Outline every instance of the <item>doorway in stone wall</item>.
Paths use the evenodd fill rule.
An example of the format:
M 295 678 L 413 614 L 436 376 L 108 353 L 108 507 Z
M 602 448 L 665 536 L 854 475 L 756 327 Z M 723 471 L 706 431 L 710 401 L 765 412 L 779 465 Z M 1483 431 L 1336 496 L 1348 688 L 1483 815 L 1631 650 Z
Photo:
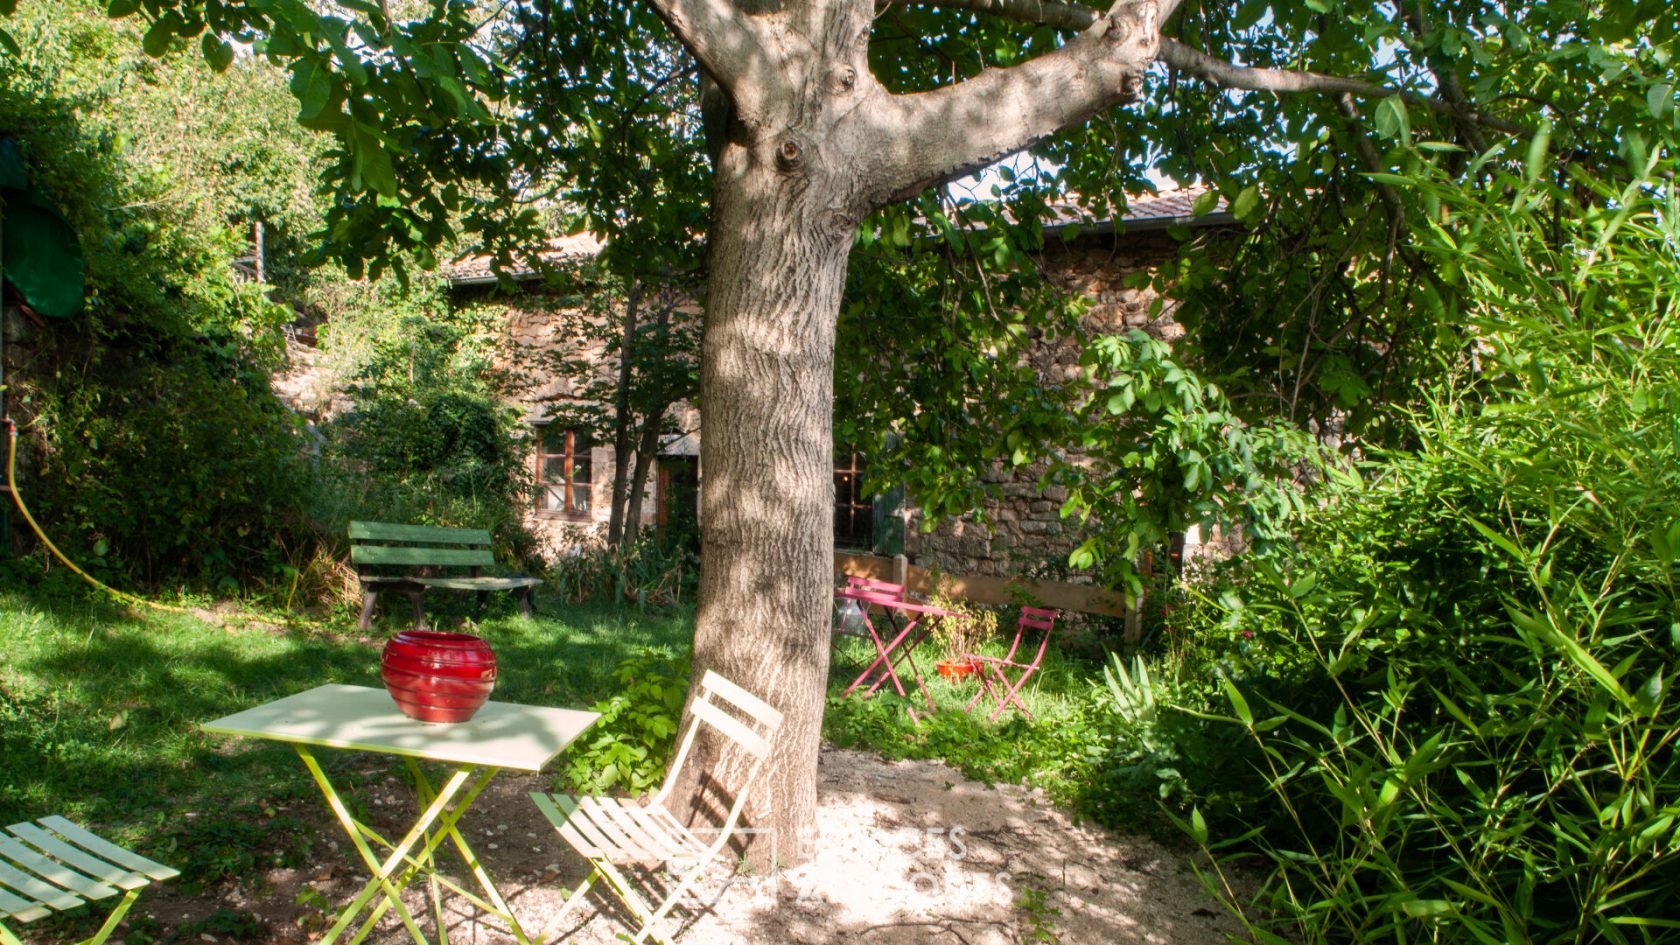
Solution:
M 658 496 L 657 523 L 659 542 L 668 549 L 685 547 L 697 552 L 699 547 L 699 523 L 698 516 L 699 478 L 698 457 L 665 455 L 658 458 Z

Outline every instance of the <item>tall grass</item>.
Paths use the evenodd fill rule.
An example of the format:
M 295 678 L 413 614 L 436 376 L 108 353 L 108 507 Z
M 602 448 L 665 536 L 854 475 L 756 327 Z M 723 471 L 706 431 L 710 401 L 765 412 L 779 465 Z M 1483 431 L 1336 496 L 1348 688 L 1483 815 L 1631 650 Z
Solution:
M 1423 178 L 1415 182 L 1454 222 L 1429 248 L 1461 275 L 1466 322 L 1464 358 L 1422 402 L 1409 422 L 1416 446 L 1334 479 L 1299 528 L 1295 549 L 1237 569 L 1222 594 L 1207 593 L 1196 615 L 1210 642 L 1189 662 L 1216 697 L 1182 707 L 1245 739 L 1248 808 L 1202 801 L 1185 826 L 1227 862 L 1262 863 L 1266 881 L 1253 904 L 1224 889 L 1260 942 L 1648 942 L 1680 940 L 1680 707 L 1673 694 L 1680 648 L 1680 233 L 1673 182 L 1656 176 L 1611 190 L 1582 175 L 1566 193 L 1536 179 L 1504 178 L 1473 194 Z

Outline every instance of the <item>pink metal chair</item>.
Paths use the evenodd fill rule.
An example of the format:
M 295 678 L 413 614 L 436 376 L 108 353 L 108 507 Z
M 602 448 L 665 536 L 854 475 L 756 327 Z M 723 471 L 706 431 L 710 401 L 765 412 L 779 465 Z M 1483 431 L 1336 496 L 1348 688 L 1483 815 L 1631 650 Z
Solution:
M 982 687 L 964 708 L 965 712 L 970 711 L 986 694 L 990 694 L 998 704 L 988 719 L 995 720 L 1005 708 L 1012 706 L 1031 719 L 1032 715 L 1018 697 L 1022 685 L 1039 667 L 1045 654 L 1057 614 L 1055 610 L 1023 606 L 1016 634 L 1007 654 L 1001 658 L 972 654 L 965 657 L 979 667 L 978 678 Z M 1015 660 L 1024 636 L 1029 628 L 1043 632 L 1037 651 L 1029 664 Z
M 836 597 L 836 617 L 833 631 L 835 636 L 849 636 L 865 639 L 869 638 L 865 614 L 868 607 L 872 606 L 847 597 Z M 859 592 L 901 600 L 905 600 L 906 590 L 904 585 L 867 577 L 847 575 L 845 589 L 849 592 Z

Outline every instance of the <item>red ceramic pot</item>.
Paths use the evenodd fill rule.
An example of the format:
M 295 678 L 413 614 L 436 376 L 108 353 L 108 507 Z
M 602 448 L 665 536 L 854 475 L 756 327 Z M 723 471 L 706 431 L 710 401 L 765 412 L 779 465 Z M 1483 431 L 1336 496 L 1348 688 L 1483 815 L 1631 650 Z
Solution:
M 398 707 L 408 717 L 427 722 L 453 723 L 466 721 L 485 703 L 494 687 L 497 674 L 496 657 L 483 638 L 470 634 L 435 631 L 410 630 L 397 633 L 384 647 L 381 662 L 381 677 Z

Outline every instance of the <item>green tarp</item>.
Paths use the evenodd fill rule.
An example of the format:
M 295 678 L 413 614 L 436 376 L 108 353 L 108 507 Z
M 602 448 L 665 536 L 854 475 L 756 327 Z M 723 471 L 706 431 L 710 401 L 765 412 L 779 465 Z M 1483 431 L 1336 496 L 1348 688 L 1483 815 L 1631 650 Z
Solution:
M 14 141 L 0 138 L 0 272 L 17 289 L 31 309 L 46 317 L 67 318 L 82 310 L 85 269 L 83 251 L 73 228 L 47 195 L 30 186 L 23 161 Z

